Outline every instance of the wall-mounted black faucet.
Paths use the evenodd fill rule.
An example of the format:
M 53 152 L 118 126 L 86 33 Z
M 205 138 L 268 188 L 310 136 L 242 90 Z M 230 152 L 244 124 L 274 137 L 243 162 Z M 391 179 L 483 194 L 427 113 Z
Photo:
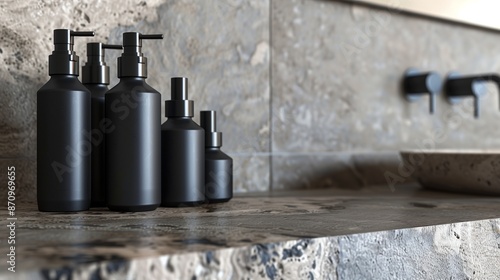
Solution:
M 486 92 L 485 82 L 495 82 L 498 87 L 500 93 L 500 76 L 496 74 L 487 74 L 468 76 L 461 76 L 455 73 L 452 73 L 448 75 L 445 86 L 446 94 L 448 98 L 451 103 L 455 103 L 461 99 L 465 97 L 472 96 L 474 99 L 474 114 L 475 118 L 478 118 L 480 114 L 480 101 L 479 103 L 480 96 L 484 95 Z
M 409 68 L 405 73 L 403 81 L 403 89 L 406 99 L 411 102 L 418 100 L 421 96 L 425 94 L 429 94 L 430 104 L 430 112 L 432 115 L 435 111 L 435 98 L 437 94 L 441 91 L 442 85 L 442 80 L 439 74 L 435 72 L 421 72 L 417 69 Z

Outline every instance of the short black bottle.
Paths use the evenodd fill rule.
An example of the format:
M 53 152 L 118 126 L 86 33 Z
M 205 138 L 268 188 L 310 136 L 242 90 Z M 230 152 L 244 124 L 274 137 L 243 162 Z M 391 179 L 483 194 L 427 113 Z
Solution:
M 200 125 L 205 131 L 205 194 L 206 198 L 210 203 L 227 202 L 233 197 L 233 159 L 220 150 L 221 145 L 222 147 L 222 133 L 216 131 L 216 112 L 212 110 L 208 111 L 200 111 Z
M 161 199 L 160 155 L 161 146 L 160 141 L 161 119 L 161 98 L 160 93 L 146 83 L 147 71 L 147 61 L 142 52 L 142 39 L 162 39 L 163 35 L 145 35 L 135 32 L 128 32 L 123 34 L 123 53 L 118 59 L 118 75 L 120 82 L 105 94 L 105 117 L 109 122 L 109 131 L 106 135 L 105 147 L 106 187 L 106 192 L 108 208 L 115 211 L 148 211 L 156 209 L 160 205 Z
M 192 120 L 194 108 L 194 102 L 188 99 L 188 91 L 187 78 L 183 77 L 175 77 L 171 79 L 171 100 L 165 101 L 165 113 L 168 120 L 162 124 L 161 135 L 162 151 L 161 149 L 162 169 L 162 206 L 172 207 L 197 205 L 205 201 L 204 171 L 204 157 L 205 153 L 204 134 L 204 130 Z
M 37 194 L 38 210 L 43 211 L 80 211 L 88 209 L 90 205 L 90 159 L 91 145 L 89 141 L 90 125 L 90 91 L 78 80 L 79 68 L 79 58 L 73 50 L 73 36 L 93 36 L 95 32 L 77 32 L 66 29 L 56 29 L 53 34 L 54 50 L 49 57 L 49 70 L 50 80 L 37 91 Z
M 91 91 L 91 122 L 90 141 L 92 145 L 91 160 L 91 207 L 102 207 L 106 206 L 105 189 L 105 155 L 104 144 L 108 122 L 104 117 L 104 104 L 105 94 L 108 90 L 109 80 L 109 66 L 106 65 L 104 58 L 105 54 L 103 49 L 122 49 L 122 45 L 111 45 L 94 42 L 87 43 L 87 62 L 82 68 L 82 83 Z

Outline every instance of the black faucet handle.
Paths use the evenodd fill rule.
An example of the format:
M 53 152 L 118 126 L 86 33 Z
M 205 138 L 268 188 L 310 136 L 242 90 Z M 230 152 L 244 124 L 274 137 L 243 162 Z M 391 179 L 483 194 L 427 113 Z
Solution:
M 440 75 L 436 72 L 422 72 L 416 69 L 410 68 L 405 73 L 403 81 L 403 89 L 406 99 L 411 102 L 418 100 L 421 96 L 425 94 L 429 94 L 430 104 L 430 112 L 432 115 L 435 111 L 435 103 L 436 95 L 441 91 L 442 85 L 442 80 Z
M 446 82 L 446 94 L 450 103 L 456 103 L 461 99 L 465 97 L 472 96 L 474 99 L 474 114 L 475 118 L 478 118 L 480 114 L 480 103 L 479 98 L 485 94 L 487 90 L 484 84 L 486 82 L 495 82 L 498 87 L 500 93 L 500 77 L 496 74 L 486 74 L 467 76 L 461 76 L 458 74 L 453 72 L 448 75 Z

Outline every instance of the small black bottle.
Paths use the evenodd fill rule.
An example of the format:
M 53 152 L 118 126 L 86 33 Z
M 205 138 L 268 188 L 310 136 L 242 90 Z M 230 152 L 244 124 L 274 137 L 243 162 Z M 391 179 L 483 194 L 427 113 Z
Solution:
M 91 145 L 88 138 L 90 130 L 90 91 L 78 81 L 79 67 L 79 58 L 73 50 L 73 36 L 93 36 L 95 32 L 78 32 L 65 29 L 56 29 L 53 34 L 54 50 L 49 57 L 49 70 L 50 80 L 37 91 L 37 199 L 39 211 L 80 211 L 88 209 L 90 205 L 90 159 Z
M 91 160 L 91 207 L 102 207 L 106 206 L 105 189 L 105 155 L 104 144 L 107 127 L 108 124 L 104 117 L 104 104 L 105 94 L 108 90 L 109 80 L 109 66 L 106 65 L 104 58 L 104 49 L 122 49 L 122 45 L 111 45 L 94 42 L 87 43 L 87 62 L 82 68 L 82 83 L 91 91 L 91 122 L 90 141 L 92 145 Z
M 175 77 L 171 79 L 171 100 L 165 101 L 165 113 L 168 120 L 162 124 L 161 137 L 162 148 L 161 152 L 162 166 L 162 206 L 172 207 L 181 206 L 191 206 L 201 204 L 205 199 L 204 172 L 204 159 L 205 153 L 204 134 L 204 130 L 192 120 L 194 108 L 194 102 L 188 99 L 188 91 L 187 78 L 183 77 Z
M 147 61 L 142 52 L 142 39 L 162 39 L 163 35 L 145 35 L 135 32 L 128 32 L 123 34 L 123 53 L 118 59 L 118 75 L 120 82 L 105 94 L 105 118 L 109 119 L 110 125 L 105 141 L 106 193 L 108 208 L 115 211 L 148 211 L 156 209 L 160 205 L 161 199 L 160 155 L 161 145 L 160 141 L 161 119 L 161 98 L 160 93 L 146 83 L 147 71 Z
M 201 126 L 205 131 L 205 195 L 207 200 L 211 203 L 226 202 L 230 200 L 233 194 L 233 159 L 220 150 L 222 143 L 222 132 L 216 132 L 216 112 L 211 110 L 209 111 L 200 111 L 200 122 Z

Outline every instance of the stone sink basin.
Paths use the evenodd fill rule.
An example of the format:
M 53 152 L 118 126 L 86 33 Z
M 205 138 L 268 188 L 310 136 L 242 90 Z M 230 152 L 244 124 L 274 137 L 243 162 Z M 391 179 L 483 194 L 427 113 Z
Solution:
M 500 151 L 458 150 L 444 150 L 430 151 L 401 151 L 401 155 L 405 169 L 404 172 L 411 175 L 423 186 L 427 188 L 443 191 L 466 193 L 493 195 L 500 196 Z

